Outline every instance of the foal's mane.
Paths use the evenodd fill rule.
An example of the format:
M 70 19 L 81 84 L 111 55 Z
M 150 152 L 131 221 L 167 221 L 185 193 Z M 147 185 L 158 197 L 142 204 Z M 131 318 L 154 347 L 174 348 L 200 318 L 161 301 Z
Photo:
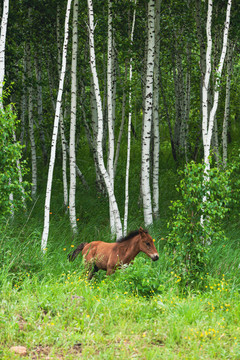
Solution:
M 137 230 L 135 230 L 128 233 L 125 237 L 121 237 L 116 240 L 117 243 L 121 243 L 131 239 L 136 236 L 139 235 L 140 231 L 139 229 Z M 148 232 L 147 230 L 143 230 L 141 231 L 147 234 Z

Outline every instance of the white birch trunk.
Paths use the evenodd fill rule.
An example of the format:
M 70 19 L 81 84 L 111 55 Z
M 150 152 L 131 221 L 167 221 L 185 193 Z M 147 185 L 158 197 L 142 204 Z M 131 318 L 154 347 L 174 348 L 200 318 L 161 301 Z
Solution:
M 209 83 L 211 72 L 211 66 L 212 44 L 211 28 L 212 18 L 212 0 L 208 0 L 208 10 L 206 32 L 207 30 L 207 41 L 206 64 L 206 71 L 203 83 L 202 94 L 202 132 L 204 151 L 204 161 L 206 165 L 206 170 L 209 170 L 210 166 L 209 158 L 210 152 L 210 148 L 213 130 L 214 121 L 216 113 L 218 107 L 219 93 L 219 85 L 223 67 L 225 57 L 227 48 L 228 35 L 230 20 L 231 0 L 228 0 L 226 15 L 226 19 L 224 28 L 223 39 L 223 43 L 221 55 L 219 63 L 217 69 L 217 75 L 214 86 L 214 92 L 213 105 L 209 114 L 208 105 Z M 208 180 L 208 178 L 205 179 Z
M 91 138 L 91 133 L 87 123 L 85 120 L 85 126 L 87 133 L 89 143 L 93 152 L 96 176 L 96 182 L 97 188 L 103 195 L 105 191 L 104 181 L 101 175 L 101 173 L 99 169 L 97 155 L 97 140 L 98 126 L 98 122 L 97 105 L 95 95 L 94 86 L 92 78 L 91 77 L 90 84 L 91 88 L 90 97 L 91 110 L 92 124 L 91 129 L 92 127 L 92 132 L 93 136 Z
M 117 141 L 115 154 L 114 163 L 114 178 L 116 175 L 117 167 L 120 149 L 120 146 L 124 128 L 125 118 L 126 100 L 126 86 L 124 85 L 122 100 L 122 110 L 121 123 L 119 131 L 118 139 Z M 128 76 L 128 68 L 126 62 L 125 64 L 125 84 L 126 84 Z
M 62 165 L 63 185 L 63 197 L 65 212 L 66 214 L 68 211 L 68 190 L 67 171 L 67 145 L 65 137 L 64 125 L 63 112 L 61 108 L 60 113 L 59 121 L 60 123 L 60 132 L 61 136 L 62 152 Z
M 60 78 L 61 70 L 61 45 L 60 28 L 60 6 L 58 2 L 57 7 L 56 25 L 56 29 L 57 45 L 57 50 L 58 48 L 57 56 L 58 62 L 57 64 L 59 76 Z
M 109 198 L 111 202 L 111 206 L 113 210 L 115 222 L 115 228 L 117 237 L 122 236 L 122 227 L 120 215 L 114 192 L 110 178 L 108 173 L 106 170 L 103 158 L 102 140 L 103 138 L 103 118 L 102 103 L 100 93 L 98 78 L 96 68 L 96 62 L 94 42 L 94 22 L 93 5 L 92 0 L 88 0 L 89 25 L 89 36 L 90 58 L 90 62 L 94 88 L 95 96 L 97 104 L 98 124 L 97 145 L 98 165 L 105 182 L 108 193 Z
M 5 48 L 7 29 L 8 18 L 9 8 L 9 0 L 4 0 L 3 5 L 3 11 L 1 23 L 1 27 L 0 44 L 0 108 L 3 109 L 3 98 L 2 100 L 3 94 L 3 90 L 5 71 Z
M 60 121 L 60 133 L 61 137 L 62 153 L 62 165 L 63 187 L 63 197 L 65 212 L 66 214 L 68 211 L 68 190 L 67 169 L 67 144 L 65 136 L 64 123 L 63 109 L 61 109 L 60 112 L 59 123 Z M 58 61 L 58 65 L 57 63 L 59 77 L 60 79 L 61 71 L 61 49 L 60 28 L 60 6 L 58 2 L 57 7 L 57 12 L 56 25 L 57 23 L 56 29 L 57 43 L 58 55 L 57 57 Z
M 62 61 L 61 74 L 59 84 L 58 94 L 57 98 L 54 123 L 52 139 L 52 143 L 51 150 L 49 167 L 47 183 L 46 195 L 45 202 L 44 223 L 44 227 L 42 237 L 41 248 L 44 253 L 46 250 L 47 243 L 49 231 L 49 221 L 50 205 L 52 185 L 53 173 L 55 161 L 56 151 L 57 138 L 59 122 L 59 118 L 61 109 L 62 97 L 65 75 L 66 70 L 67 50 L 69 30 L 69 20 L 71 5 L 72 0 L 68 0 L 67 5 L 65 21 L 65 27 L 63 48 Z
M 108 48 L 107 71 L 107 105 L 108 117 L 108 160 L 107 164 L 109 177 L 111 184 L 114 192 L 114 166 L 113 168 L 114 160 L 114 135 L 113 112 L 113 44 L 112 13 L 112 0 L 108 0 Z M 109 200 L 109 212 L 111 233 L 114 234 L 115 232 L 115 223 L 113 211 L 110 199 Z
M 73 233 L 73 234 L 77 234 L 76 209 L 75 205 L 76 187 L 76 159 L 75 142 L 76 128 L 77 96 L 77 63 L 78 25 L 78 0 L 74 0 L 73 5 L 73 14 L 72 47 L 72 60 L 71 83 L 71 115 L 70 130 L 69 151 L 70 173 L 70 178 L 69 201 L 69 211 L 70 221 Z
M 129 176 L 130 162 L 131 140 L 131 134 L 132 112 L 132 93 L 131 89 L 132 73 L 132 58 L 130 58 L 129 71 L 129 81 L 130 85 L 129 92 L 129 104 L 128 125 L 128 135 L 127 156 L 126 170 L 125 187 L 125 200 L 124 221 L 124 227 L 123 234 L 125 237 L 127 233 L 128 215 L 129 193 Z M 134 9 L 133 18 L 131 32 L 130 43 L 132 47 L 133 42 L 133 38 L 135 25 L 136 12 L 136 8 Z M 135 6 L 136 4 L 136 0 L 134 2 Z
M 227 48 L 228 33 L 229 29 L 230 20 L 231 0 L 228 0 L 226 15 L 226 19 L 224 28 L 223 39 L 223 43 L 221 55 L 219 63 L 217 69 L 217 76 L 215 81 L 213 94 L 214 96 L 213 101 L 213 105 L 209 113 L 208 107 L 209 91 L 209 82 L 211 74 L 212 43 L 211 29 L 212 19 L 212 9 L 213 7 L 212 0 L 208 0 L 208 9 L 206 29 L 207 35 L 206 67 L 206 70 L 203 82 L 202 93 L 202 133 L 204 153 L 205 173 L 204 181 L 207 182 L 209 181 L 209 177 L 208 172 L 210 169 L 210 149 L 213 131 L 214 122 L 218 105 L 219 95 L 219 85 L 222 73 L 223 66 Z M 201 216 L 201 221 L 202 227 L 204 224 L 204 216 Z M 203 197 L 203 202 L 207 201 L 207 193 Z M 208 243 L 210 245 L 211 241 L 210 239 Z
M 144 221 L 146 226 L 151 225 L 153 221 L 152 206 L 151 196 L 150 177 L 150 149 L 151 133 L 151 129 L 153 110 L 153 81 L 154 59 L 154 47 L 155 43 L 154 22 L 155 4 L 154 0 L 149 0 L 148 5 L 148 38 L 147 61 L 146 86 L 145 87 L 145 99 L 143 124 L 142 139 L 142 152 L 141 175 L 141 187 L 143 203 Z
M 159 123 L 159 76 L 160 54 L 160 12 L 161 0 L 156 0 L 155 17 L 155 47 L 154 70 L 154 82 L 153 105 L 153 180 L 152 178 L 153 186 L 153 215 L 155 219 L 159 217 L 159 148 L 160 144 Z

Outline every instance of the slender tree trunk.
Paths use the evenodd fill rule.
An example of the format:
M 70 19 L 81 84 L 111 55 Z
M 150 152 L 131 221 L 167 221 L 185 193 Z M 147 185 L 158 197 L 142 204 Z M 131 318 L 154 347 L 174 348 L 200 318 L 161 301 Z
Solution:
M 202 113 L 203 117 L 202 122 L 202 132 L 204 151 L 204 161 L 206 165 L 206 169 L 207 171 L 210 167 L 209 157 L 210 153 L 210 148 L 212 137 L 213 127 L 217 109 L 218 108 L 219 92 L 219 85 L 223 67 L 225 57 L 227 48 L 228 34 L 230 21 L 231 1 L 232 0 L 228 0 L 226 15 L 226 19 L 224 28 L 223 39 L 223 43 L 221 55 L 219 63 L 217 69 L 217 75 L 214 86 L 214 92 L 213 105 L 209 114 L 208 105 L 209 83 L 211 72 L 212 45 L 211 27 L 212 19 L 212 6 L 213 8 L 212 0 L 208 0 L 208 10 L 206 32 L 207 30 L 207 41 L 206 64 L 206 71 L 203 83 L 202 94 Z
M 226 15 L 226 19 L 224 28 L 223 39 L 223 43 L 221 55 L 219 63 L 216 70 L 217 74 L 216 79 L 214 84 L 213 97 L 213 104 L 210 113 L 208 108 L 209 96 L 209 84 L 211 73 L 212 47 L 212 37 L 211 33 L 212 17 L 212 13 L 213 7 L 212 0 L 208 0 L 208 8 L 206 29 L 207 35 L 206 67 L 206 70 L 203 82 L 202 93 L 202 133 L 204 153 L 205 172 L 205 176 L 204 181 L 207 182 L 209 181 L 209 176 L 208 172 L 210 169 L 210 149 L 212 137 L 214 122 L 218 105 L 219 95 L 219 88 L 222 71 L 227 48 L 228 35 L 230 20 L 231 0 L 228 0 Z M 201 223 L 203 227 L 205 221 L 204 216 L 201 216 Z M 207 201 L 207 193 L 203 197 L 203 202 Z
M 103 159 L 103 150 L 102 146 L 103 134 L 103 118 L 102 103 L 100 93 L 98 78 L 96 68 L 96 62 L 94 42 L 94 22 L 93 5 L 92 0 L 88 0 L 89 25 L 89 36 L 90 58 L 90 62 L 92 75 L 93 79 L 94 89 L 97 105 L 98 123 L 97 148 L 98 160 L 99 168 L 104 179 L 108 194 L 114 214 L 116 234 L 118 237 L 122 236 L 122 227 L 120 215 L 115 197 L 114 192 L 110 178 L 108 173 L 106 170 L 105 165 Z
M 0 108 L 3 109 L 3 101 L 2 96 L 3 98 L 3 90 L 5 71 L 5 48 L 7 29 L 8 18 L 9 8 L 9 0 L 4 0 L 3 7 L 3 11 L 1 23 L 1 27 L 0 44 Z
M 96 176 L 96 185 L 99 192 L 103 195 L 104 195 L 106 191 L 105 190 L 104 180 L 101 174 L 98 163 L 97 148 L 97 141 L 98 125 L 98 121 L 97 104 L 95 94 L 93 80 L 91 76 L 90 84 L 91 88 L 90 97 L 91 110 L 92 126 L 92 133 L 93 135 L 91 137 L 91 132 L 89 128 L 88 123 L 84 121 L 85 127 L 87 134 L 91 150 L 92 150 L 93 154 Z M 86 120 L 85 116 L 84 120 Z
M 132 58 L 130 58 L 129 71 L 129 81 L 130 85 L 129 94 L 129 104 L 128 125 L 128 136 L 127 157 L 126 169 L 125 188 L 125 201 L 124 222 L 124 229 L 123 233 L 125 237 L 127 232 L 128 216 L 129 193 L 129 178 L 130 162 L 131 140 L 131 136 L 132 114 L 132 91 L 131 87 L 132 77 Z M 131 32 L 130 41 L 131 47 L 133 44 L 133 39 L 135 24 L 136 12 L 136 8 L 134 9 L 133 18 Z M 135 7 L 136 5 L 136 0 L 134 1 Z
M 70 133 L 69 150 L 70 172 L 70 178 L 69 201 L 69 213 L 72 230 L 74 235 L 77 233 L 76 210 L 75 204 L 76 188 L 76 151 L 75 140 L 76 128 L 77 96 L 77 55 L 78 33 L 78 0 L 74 0 L 73 7 L 73 24 L 72 47 L 72 68 L 71 97 L 71 114 Z
M 69 199 L 68 194 L 68 190 L 67 169 L 67 152 L 68 148 L 67 143 L 65 136 L 64 121 L 63 110 L 61 107 L 59 120 L 60 124 L 61 143 L 62 147 L 62 165 L 63 187 L 63 197 L 65 212 L 66 214 L 68 211 L 68 203 Z M 58 53 L 57 51 L 58 56 L 57 57 L 58 61 L 57 65 L 59 77 L 60 79 L 61 73 L 61 46 L 60 25 L 60 6 L 58 2 L 57 5 L 57 15 L 56 22 L 57 24 L 56 29 L 57 45 Z M 49 76 L 50 78 L 50 73 Z M 50 82 L 51 84 L 51 79 Z
M 160 54 L 160 14 L 161 0 L 156 0 L 155 17 L 155 44 L 154 67 L 154 82 L 153 105 L 153 180 L 152 178 L 153 184 L 153 215 L 155 219 L 159 217 L 159 148 L 160 144 L 159 123 L 159 76 Z
M 152 206 L 151 196 L 150 179 L 150 149 L 151 133 L 151 129 L 153 110 L 153 81 L 154 59 L 154 46 L 155 42 L 154 23 L 155 4 L 154 0 L 150 0 L 148 3 L 148 40 L 147 63 L 147 68 L 145 94 L 144 117 L 143 123 L 142 140 L 142 146 L 141 179 L 141 186 L 143 202 L 144 221 L 146 226 L 150 225 L 153 221 Z
M 64 126 L 63 110 L 61 108 L 60 113 L 59 119 L 60 127 L 61 140 L 62 150 L 62 165 L 63 185 L 63 197 L 65 212 L 66 214 L 68 211 L 68 189 L 67 170 L 67 142 L 66 142 Z
M 120 146 L 123 133 L 125 120 L 126 102 L 127 97 L 126 90 L 126 85 L 128 73 L 128 70 L 127 63 L 125 63 L 125 84 L 123 88 L 122 105 L 122 109 L 121 124 L 120 126 L 118 138 L 116 148 L 114 163 L 114 177 L 115 177 L 117 169 L 118 160 L 119 158 Z
M 107 101 L 108 107 L 107 105 L 108 113 L 108 160 L 107 164 L 108 172 L 112 187 L 114 192 L 114 134 L 113 111 L 113 41 L 112 12 L 112 0 L 108 0 L 108 48 L 107 71 Z M 109 200 L 109 210 L 111 233 L 114 234 L 115 232 L 115 223 L 113 211 L 110 199 Z
M 46 195 L 45 202 L 44 225 L 41 247 L 42 251 L 45 252 L 46 250 L 47 243 L 49 231 L 49 221 L 50 205 L 52 185 L 53 173 L 55 161 L 56 153 L 56 148 L 58 131 L 60 111 L 61 111 L 62 96 L 65 76 L 66 69 L 67 51 L 68 40 L 69 30 L 69 20 L 71 5 L 72 0 L 68 0 L 67 5 L 65 21 L 65 28 L 63 48 L 62 59 L 61 75 L 60 77 L 58 93 L 56 105 L 54 124 L 53 130 L 51 151 L 47 183 Z
M 202 137 L 202 121 L 203 117 L 202 110 L 202 96 L 203 82 L 206 71 L 206 52 L 205 41 L 204 32 L 205 30 L 202 25 L 203 24 L 205 20 L 202 18 L 201 13 L 201 7 L 202 1 L 200 0 L 195 0 L 196 11 L 194 13 L 195 15 L 195 19 L 197 27 L 197 35 L 200 51 L 200 64 L 199 62 L 201 74 L 200 81 L 200 99 L 199 120 L 199 125 L 198 134 L 195 145 L 194 151 L 193 158 L 196 159 L 201 141 L 200 141 Z

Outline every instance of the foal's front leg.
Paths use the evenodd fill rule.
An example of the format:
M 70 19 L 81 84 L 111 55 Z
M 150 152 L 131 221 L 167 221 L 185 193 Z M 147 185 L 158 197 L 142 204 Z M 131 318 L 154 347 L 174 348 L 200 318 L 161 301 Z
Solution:
M 115 271 L 115 266 L 113 267 L 107 267 L 107 271 L 106 275 L 108 275 L 108 276 L 114 273 Z

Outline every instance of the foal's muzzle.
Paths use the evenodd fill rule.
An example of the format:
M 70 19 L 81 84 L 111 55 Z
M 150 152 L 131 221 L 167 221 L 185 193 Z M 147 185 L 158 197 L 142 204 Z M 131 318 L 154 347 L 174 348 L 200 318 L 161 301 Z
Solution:
M 159 259 L 159 255 L 155 254 L 156 255 L 152 255 L 151 258 L 153 261 L 157 261 Z

